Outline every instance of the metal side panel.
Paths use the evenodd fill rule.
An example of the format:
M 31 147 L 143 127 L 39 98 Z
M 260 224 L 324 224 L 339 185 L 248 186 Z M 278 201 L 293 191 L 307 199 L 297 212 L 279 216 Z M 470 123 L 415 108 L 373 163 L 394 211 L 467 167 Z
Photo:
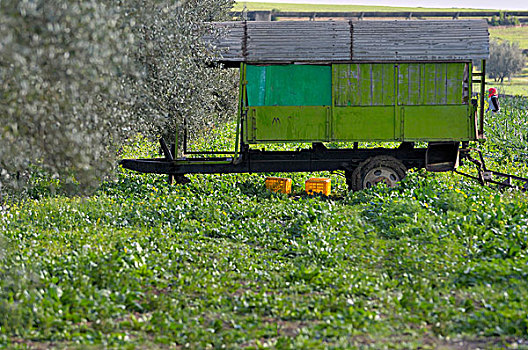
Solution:
M 316 65 L 282 65 L 260 66 L 248 65 L 246 74 L 248 101 L 249 106 L 311 106 L 330 105 L 332 90 L 331 85 L 332 75 L 330 66 Z
M 343 107 L 350 106 L 381 106 L 394 105 L 395 97 L 394 80 L 394 64 L 390 63 L 385 64 L 367 63 L 361 64 L 335 64 L 332 66 L 333 70 L 333 97 L 335 106 Z
M 395 141 L 394 112 L 394 106 L 366 106 L 364 107 L 334 107 L 334 121 L 333 140 L 346 141 Z
M 465 105 L 449 105 L 445 106 L 400 106 L 401 119 L 403 120 L 403 141 L 426 140 L 430 141 L 437 140 L 442 141 L 457 140 L 461 141 L 474 139 L 471 130 L 471 126 L 469 106 Z
M 331 112 L 331 106 L 262 106 L 260 107 L 250 107 L 246 124 L 247 126 L 246 143 L 278 142 L 306 142 L 329 141 Z

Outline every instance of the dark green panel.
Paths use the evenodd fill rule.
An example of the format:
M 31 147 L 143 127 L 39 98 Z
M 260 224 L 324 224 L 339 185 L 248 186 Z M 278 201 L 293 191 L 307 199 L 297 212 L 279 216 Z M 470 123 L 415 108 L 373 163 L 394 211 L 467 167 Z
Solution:
M 398 76 L 398 104 L 405 105 L 409 104 L 409 74 L 408 76 L 409 68 L 409 64 L 400 64 L 398 68 L 399 73 Z
M 394 140 L 394 107 L 378 106 L 366 106 L 362 107 L 334 107 L 334 128 L 333 139 L 339 141 L 366 141 L 370 140 L 385 141 L 390 141 Z
M 446 104 L 447 98 L 446 100 L 447 90 L 446 92 L 447 86 L 447 69 L 445 63 L 436 64 L 435 72 L 436 74 L 436 80 L 435 84 L 436 90 L 436 104 Z
M 404 122 L 404 140 L 468 140 L 472 138 L 470 130 L 471 127 L 468 115 L 468 106 L 464 105 L 458 106 L 410 106 L 402 107 Z
M 331 66 L 309 65 L 288 65 L 266 66 L 256 66 L 248 65 L 246 71 L 248 102 L 250 106 L 308 106 L 331 105 Z
M 246 87 L 247 91 L 248 101 L 249 105 L 260 106 L 265 104 L 266 88 L 266 77 L 267 67 L 253 66 L 248 65 L 246 68 L 246 79 L 248 82 Z
M 463 79 L 464 73 L 465 63 L 451 63 L 447 65 L 447 91 L 446 104 L 463 104 Z
M 246 142 L 250 143 L 261 142 L 271 142 L 276 141 L 280 142 L 323 141 L 328 141 L 331 107 L 315 106 L 263 106 L 250 108 L 248 115 L 247 126 L 247 137 Z

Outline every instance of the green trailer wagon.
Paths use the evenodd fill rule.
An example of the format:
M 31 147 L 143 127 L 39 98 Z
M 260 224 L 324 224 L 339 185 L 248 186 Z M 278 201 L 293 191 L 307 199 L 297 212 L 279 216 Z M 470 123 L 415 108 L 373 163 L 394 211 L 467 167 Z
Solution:
M 223 52 L 218 61 L 229 67 L 239 67 L 240 76 L 236 147 L 232 154 L 226 156 L 174 158 L 175 151 L 160 140 L 165 157 L 158 159 L 126 159 L 121 162 L 123 167 L 141 172 L 167 174 L 182 182 L 186 173 L 235 173 L 343 171 L 350 189 L 361 190 L 382 181 L 392 186 L 402 179 L 409 168 L 425 168 L 430 171 L 454 171 L 462 158 L 478 162 L 469 156 L 468 142 L 483 139 L 485 74 L 485 59 L 489 56 L 487 25 L 485 21 L 451 20 L 447 21 L 340 21 L 236 22 L 215 23 L 227 32 L 226 36 L 211 43 Z M 312 147 L 295 151 L 267 151 L 254 147 L 266 144 L 285 143 L 310 143 Z M 376 148 L 359 148 L 359 142 L 397 142 L 398 147 Z M 480 181 L 493 181 L 490 175 L 500 175 L 481 168 Z M 327 144 L 344 141 L 352 146 L 348 148 L 329 148 Z M 482 72 L 473 73 L 474 60 L 481 60 Z M 479 84 L 480 102 L 473 97 L 473 84 Z M 416 147 L 417 143 L 427 146 Z

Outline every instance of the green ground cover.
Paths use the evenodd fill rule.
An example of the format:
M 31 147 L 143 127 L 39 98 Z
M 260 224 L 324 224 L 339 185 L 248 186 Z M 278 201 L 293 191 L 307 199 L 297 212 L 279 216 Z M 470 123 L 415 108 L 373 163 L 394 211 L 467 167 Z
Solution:
M 526 193 L 485 188 L 456 175 L 413 172 L 395 189 L 380 187 L 357 193 L 347 193 L 342 178 L 331 174 L 333 188 L 331 197 L 303 195 L 302 184 L 311 174 L 280 174 L 294 178 L 293 196 L 266 192 L 264 185 L 265 175 L 193 175 L 188 186 L 168 186 L 162 176 L 144 175 L 119 170 L 115 181 L 105 182 L 94 196 L 69 198 L 50 194 L 43 178 L 30 199 L 0 209 L 0 347 L 25 348 L 97 348 L 102 347 L 145 348 L 385 348 L 528 348 L 528 199 Z M 488 121 L 486 151 L 491 167 L 528 176 L 528 99 L 503 99 L 503 112 Z M 124 150 L 126 157 L 155 155 L 156 146 L 141 139 Z M 216 140 L 207 144 L 218 149 L 229 146 L 231 127 L 215 129 Z

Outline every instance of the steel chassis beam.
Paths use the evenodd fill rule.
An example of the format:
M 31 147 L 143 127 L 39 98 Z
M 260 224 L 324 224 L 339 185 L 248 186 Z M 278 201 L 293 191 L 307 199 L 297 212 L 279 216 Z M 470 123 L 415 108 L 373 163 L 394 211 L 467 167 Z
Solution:
M 201 173 L 206 174 L 280 172 L 301 172 L 351 170 L 355 169 L 360 163 L 369 158 L 380 155 L 387 155 L 399 159 L 408 168 L 424 168 L 427 148 L 414 148 L 410 145 L 404 143 L 399 148 L 349 149 L 328 149 L 321 144 L 314 144 L 313 148 L 294 151 L 279 151 L 247 150 L 241 154 L 239 158 L 218 157 L 181 159 L 171 160 L 166 158 L 144 159 L 123 159 L 120 163 L 124 168 L 144 173 L 181 175 Z

